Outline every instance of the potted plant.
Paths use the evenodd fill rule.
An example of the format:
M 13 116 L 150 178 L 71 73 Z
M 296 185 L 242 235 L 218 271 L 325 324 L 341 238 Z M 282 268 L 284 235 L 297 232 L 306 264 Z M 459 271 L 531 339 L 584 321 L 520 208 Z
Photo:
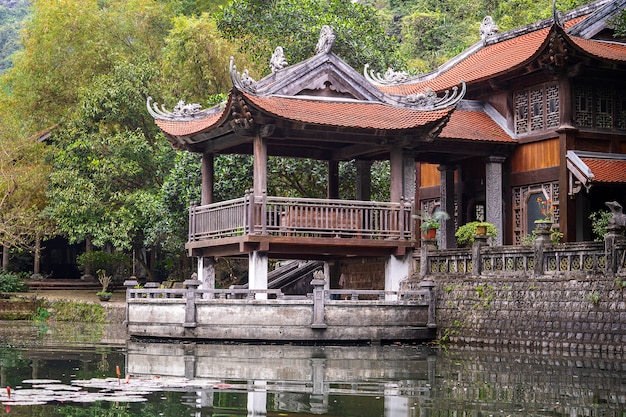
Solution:
M 98 281 L 99 281 L 102 287 L 101 291 L 97 292 L 97 296 L 99 297 L 100 301 L 109 301 L 112 295 L 113 294 L 107 290 L 112 280 L 112 276 L 106 274 L 106 270 L 99 269 L 97 272 Z
M 553 200 L 545 200 L 541 197 L 537 197 L 537 203 L 539 207 L 540 212 L 543 218 L 534 221 L 535 227 L 536 229 L 546 231 L 550 230 L 554 221 L 555 214 L 556 208 L 552 201 Z
M 495 226 L 491 223 L 479 220 L 467 223 L 459 227 L 456 232 L 455 235 L 457 242 L 460 246 L 471 246 L 474 242 L 476 235 L 486 235 L 490 239 L 496 236 L 498 232 Z
M 435 211 L 431 213 L 425 210 L 421 210 L 419 214 L 414 217 L 421 221 L 420 229 L 423 231 L 423 236 L 428 239 L 435 239 L 437 230 L 440 228 L 440 221 L 447 220 L 451 217 L 444 211 L 436 209 Z

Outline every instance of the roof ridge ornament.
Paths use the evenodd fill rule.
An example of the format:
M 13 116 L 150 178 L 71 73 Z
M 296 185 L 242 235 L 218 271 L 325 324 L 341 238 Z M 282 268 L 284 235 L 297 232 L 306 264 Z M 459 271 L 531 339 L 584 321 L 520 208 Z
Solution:
M 231 55 L 229 67 L 229 70 L 233 84 L 237 87 L 245 91 L 253 93 L 256 91 L 257 81 L 250 77 L 247 69 L 244 70 L 243 74 L 240 74 L 237 70 L 236 66 L 234 63 L 234 57 Z
M 271 57 L 270 62 L 270 68 L 272 73 L 282 69 L 288 65 L 288 63 L 285 57 L 283 49 L 280 45 L 275 50 Z
M 480 26 L 480 36 L 483 40 L 498 33 L 499 28 L 498 27 L 494 20 L 491 16 L 487 15 L 484 18 Z
M 401 84 L 406 82 L 410 80 L 410 74 L 405 71 L 396 71 L 392 68 L 388 68 L 382 76 L 380 73 L 375 73 L 371 70 L 369 70 L 369 64 L 365 64 L 364 69 L 364 76 L 367 80 L 373 84 L 378 85 L 384 85 Z
M 461 88 L 459 92 L 459 86 L 453 86 L 452 91 L 448 90 L 445 91 L 443 96 L 439 97 L 433 90 L 427 89 L 423 92 L 401 97 L 398 101 L 401 104 L 413 109 L 422 110 L 441 110 L 455 105 L 464 97 L 466 90 L 466 85 L 464 81 L 461 81 Z
M 315 50 L 316 55 L 326 54 L 330 53 L 334 45 L 335 41 L 335 34 L 332 28 L 328 25 L 324 25 L 321 29 L 319 39 L 316 46 L 316 52 Z
M 561 19 L 561 12 L 558 11 L 557 7 L 556 0 L 553 0 L 553 16 L 554 24 L 560 27 L 564 27 L 563 26 Z
M 167 110 L 163 104 L 159 107 L 158 103 L 152 102 L 153 98 L 149 96 L 146 103 L 148 112 L 153 118 L 162 120 L 165 119 L 189 119 L 198 116 L 205 116 L 213 109 L 203 109 L 201 105 L 196 103 L 186 103 L 181 99 L 171 111 Z

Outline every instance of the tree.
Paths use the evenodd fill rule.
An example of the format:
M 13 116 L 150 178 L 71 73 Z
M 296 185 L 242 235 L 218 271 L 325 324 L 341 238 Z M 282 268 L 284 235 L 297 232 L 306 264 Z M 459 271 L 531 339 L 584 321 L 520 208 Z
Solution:
M 217 17 L 218 27 L 225 37 L 237 42 L 241 50 L 251 56 L 255 63 L 264 70 L 264 74 L 269 73 L 269 58 L 277 46 L 283 46 L 287 60 L 291 63 L 299 62 L 313 55 L 322 25 L 330 25 L 337 35 L 333 52 L 355 68 L 363 68 L 365 64 L 370 64 L 374 70 L 383 71 L 390 67 L 401 70 L 405 65 L 397 51 L 397 42 L 384 32 L 384 24 L 373 7 L 348 0 L 277 0 L 273 1 L 255 0 L 235 0 L 223 9 Z
M 199 103 L 214 102 L 212 96 L 227 92 L 232 85 L 228 70 L 230 57 L 235 51 L 235 47 L 229 42 L 222 38 L 217 29 L 215 22 L 205 13 L 198 17 L 179 16 L 175 18 L 173 27 L 166 38 L 162 64 L 165 97 L 163 101 L 174 102 L 182 99 L 187 102 Z

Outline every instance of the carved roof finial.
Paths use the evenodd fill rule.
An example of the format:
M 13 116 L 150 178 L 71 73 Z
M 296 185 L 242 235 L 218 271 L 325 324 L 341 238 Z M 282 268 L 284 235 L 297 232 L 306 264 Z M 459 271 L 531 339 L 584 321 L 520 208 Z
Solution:
M 321 30 L 319 39 L 316 48 L 316 55 L 330 53 L 334 44 L 335 40 L 335 35 L 333 30 L 329 25 L 324 25 Z
M 275 50 L 271 57 L 270 62 L 270 66 L 272 74 L 277 71 L 282 69 L 288 65 L 282 47 L 278 46 Z
M 480 36 L 482 40 L 490 36 L 495 35 L 498 31 L 498 27 L 497 25 L 491 16 L 485 16 L 480 26 Z
M 561 20 L 561 14 L 558 10 L 557 7 L 556 0 L 553 0 L 553 14 L 554 24 L 561 27 L 563 26 Z

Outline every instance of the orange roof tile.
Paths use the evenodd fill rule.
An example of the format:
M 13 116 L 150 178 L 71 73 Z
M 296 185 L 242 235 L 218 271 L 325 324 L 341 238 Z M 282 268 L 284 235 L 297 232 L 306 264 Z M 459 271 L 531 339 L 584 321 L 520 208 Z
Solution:
M 481 111 L 457 110 L 452 114 L 448 123 L 444 128 L 439 136 L 442 138 L 451 138 L 481 141 L 508 142 L 517 142 L 488 115 Z
M 175 136 L 187 136 L 198 133 L 219 125 L 219 122 L 226 113 L 228 108 L 227 106 L 224 110 L 207 116 L 203 118 L 196 118 L 188 120 L 165 120 L 155 119 L 155 124 L 166 133 Z
M 418 93 L 429 88 L 435 91 L 440 91 L 451 88 L 456 85 L 462 80 L 469 83 L 504 72 L 522 63 L 531 57 L 545 41 L 550 29 L 547 28 L 484 47 L 444 72 L 429 80 L 415 83 L 396 86 L 380 86 L 381 90 L 387 93 L 405 95 Z
M 326 101 L 310 99 L 271 96 L 267 97 L 260 97 L 245 94 L 246 99 L 259 108 L 281 118 L 312 124 L 369 129 L 375 129 L 398 130 L 419 127 L 438 120 L 448 115 L 453 109 L 448 109 L 432 111 L 422 110 L 415 110 L 376 103 L 368 103 L 352 101 Z
M 618 61 L 626 61 L 626 45 L 624 44 L 601 42 L 580 38 L 572 38 L 572 41 L 579 47 L 589 54 L 603 58 Z
M 505 72 L 527 61 L 534 56 L 547 39 L 552 27 L 545 27 L 537 30 L 484 46 L 441 73 L 433 75 L 432 78 L 409 84 L 389 86 L 379 86 L 380 90 L 386 93 L 403 95 L 414 94 L 430 89 L 437 91 L 449 89 L 458 84 L 461 79 L 469 84 L 476 81 L 492 77 Z M 566 29 L 584 19 L 583 17 L 570 20 L 565 25 Z M 585 44 L 585 50 L 596 50 Z M 606 48 L 597 48 L 603 52 L 607 53 Z
M 590 169 L 594 176 L 592 182 L 609 183 L 626 183 L 626 160 L 613 159 L 593 158 L 581 157 L 581 159 Z

